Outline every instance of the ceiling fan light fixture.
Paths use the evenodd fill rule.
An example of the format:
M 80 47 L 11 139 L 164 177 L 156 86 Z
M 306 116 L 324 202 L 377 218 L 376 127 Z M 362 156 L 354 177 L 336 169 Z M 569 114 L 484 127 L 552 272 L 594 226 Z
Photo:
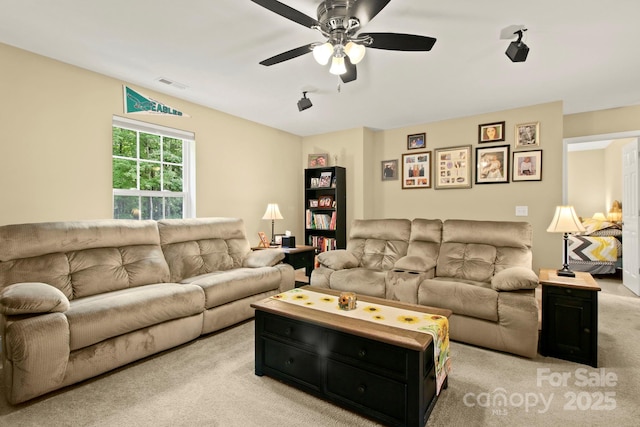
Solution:
M 344 49 L 345 53 L 347 54 L 352 64 L 357 64 L 364 58 L 366 51 L 365 46 L 349 41 L 346 45 Z
M 334 75 L 340 75 L 346 73 L 347 71 L 344 58 L 343 56 L 333 56 L 332 61 L 332 63 L 329 72 Z
M 333 54 L 334 48 L 332 44 L 328 42 L 316 45 L 312 51 L 314 58 L 320 65 L 326 65 L 329 61 Z

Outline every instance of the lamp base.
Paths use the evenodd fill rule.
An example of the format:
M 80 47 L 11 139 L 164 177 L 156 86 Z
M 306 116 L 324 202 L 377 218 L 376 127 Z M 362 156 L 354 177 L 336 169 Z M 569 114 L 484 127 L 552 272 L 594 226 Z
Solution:
M 574 272 L 570 270 L 560 269 L 562 270 L 557 270 L 557 272 L 556 272 L 558 276 L 567 277 L 574 277 L 576 276 Z

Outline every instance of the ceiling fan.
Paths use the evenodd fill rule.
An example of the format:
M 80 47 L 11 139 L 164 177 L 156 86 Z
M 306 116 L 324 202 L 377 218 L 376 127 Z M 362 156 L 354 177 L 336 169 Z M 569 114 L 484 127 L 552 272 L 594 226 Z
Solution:
M 331 61 L 330 73 L 337 75 L 346 83 L 356 80 L 357 76 L 356 64 L 360 62 L 364 56 L 367 48 L 402 51 L 430 51 L 436 41 L 435 38 L 410 34 L 392 33 L 358 33 L 358 31 L 372 19 L 388 4 L 391 0 L 325 0 L 317 7 L 317 20 L 276 0 L 251 0 L 255 3 L 300 25 L 319 31 L 327 40 L 323 42 L 315 42 L 278 54 L 259 63 L 268 67 L 312 52 L 315 59 L 320 65 L 326 65 Z

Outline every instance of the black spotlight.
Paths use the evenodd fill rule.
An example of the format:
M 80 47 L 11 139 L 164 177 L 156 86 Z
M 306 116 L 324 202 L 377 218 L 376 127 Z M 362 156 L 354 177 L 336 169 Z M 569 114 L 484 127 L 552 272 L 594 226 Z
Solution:
M 527 31 L 524 28 L 523 30 L 519 30 L 514 33 L 518 35 L 517 41 L 511 42 L 508 47 L 505 53 L 509 58 L 513 62 L 524 62 L 526 59 L 529 52 L 528 46 L 522 42 L 523 31 Z
M 312 104 L 311 100 L 306 97 L 306 92 L 307 91 L 303 92 L 303 98 L 300 99 L 297 103 L 297 104 L 299 111 L 302 111 L 307 109 L 311 107 L 313 105 Z

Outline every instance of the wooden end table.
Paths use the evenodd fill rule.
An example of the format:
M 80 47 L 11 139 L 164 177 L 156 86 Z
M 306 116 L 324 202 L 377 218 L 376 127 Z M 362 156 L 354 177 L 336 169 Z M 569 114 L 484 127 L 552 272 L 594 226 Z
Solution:
M 312 246 L 296 246 L 295 248 L 277 247 L 286 254 L 283 262 L 290 265 L 295 269 L 305 268 L 305 276 L 310 277 L 314 267 L 316 247 Z M 301 282 L 295 282 L 296 287 L 307 285 L 307 283 Z M 267 248 L 255 247 L 251 249 L 255 250 L 265 249 Z
M 575 278 L 559 276 L 554 269 L 540 269 L 539 282 L 542 287 L 542 325 L 540 351 L 542 355 L 555 357 L 597 367 L 598 319 L 598 293 L 601 289 L 590 273 L 576 272 Z

